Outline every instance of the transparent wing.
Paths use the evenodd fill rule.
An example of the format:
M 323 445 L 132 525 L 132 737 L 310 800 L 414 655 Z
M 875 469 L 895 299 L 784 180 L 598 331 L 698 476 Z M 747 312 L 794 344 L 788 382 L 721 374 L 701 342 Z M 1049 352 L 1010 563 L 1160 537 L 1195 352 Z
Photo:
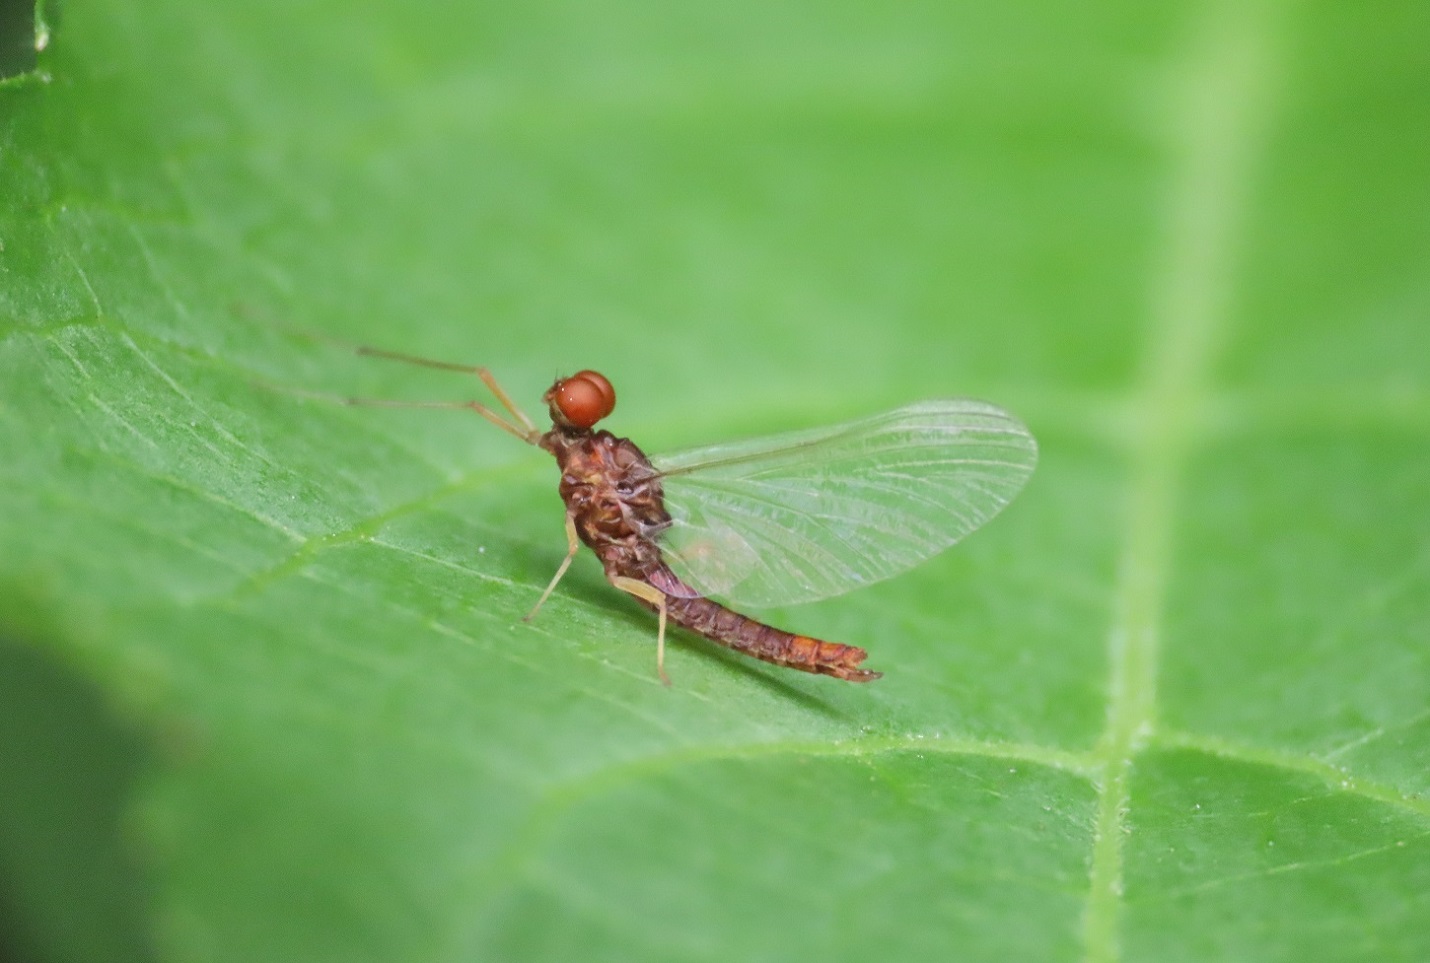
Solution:
M 1038 455 L 1035 441 L 1023 423 L 997 407 L 967 399 L 922 402 L 836 426 L 699 449 L 654 459 L 673 524 L 658 537 L 674 571 L 699 592 L 753 607 L 793 604 L 831 596 L 893 576 L 943 551 L 991 519 L 1018 493 L 1033 471 Z

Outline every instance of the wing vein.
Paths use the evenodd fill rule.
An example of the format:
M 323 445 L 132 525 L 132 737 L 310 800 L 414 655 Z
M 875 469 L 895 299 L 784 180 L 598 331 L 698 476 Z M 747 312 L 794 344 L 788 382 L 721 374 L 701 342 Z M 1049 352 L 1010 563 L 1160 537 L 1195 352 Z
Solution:
M 892 576 L 951 546 L 996 515 L 1018 492 L 1036 465 L 1036 443 L 1020 422 L 995 407 L 972 402 L 928 402 L 829 428 L 689 451 L 654 461 L 674 524 L 661 535 L 661 546 L 676 573 L 698 591 L 755 607 L 814 600 Z

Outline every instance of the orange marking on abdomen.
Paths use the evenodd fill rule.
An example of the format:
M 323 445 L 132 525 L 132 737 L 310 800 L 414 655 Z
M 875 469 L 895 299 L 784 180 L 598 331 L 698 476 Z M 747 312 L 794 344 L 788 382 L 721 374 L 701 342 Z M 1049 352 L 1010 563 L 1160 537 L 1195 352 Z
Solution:
M 750 618 L 703 597 L 690 598 L 668 597 L 667 602 L 668 615 L 675 623 L 737 651 L 771 663 L 812 673 L 829 675 L 849 681 L 866 682 L 879 678 L 882 673 L 856 668 L 868 654 L 861 648 L 789 633 Z

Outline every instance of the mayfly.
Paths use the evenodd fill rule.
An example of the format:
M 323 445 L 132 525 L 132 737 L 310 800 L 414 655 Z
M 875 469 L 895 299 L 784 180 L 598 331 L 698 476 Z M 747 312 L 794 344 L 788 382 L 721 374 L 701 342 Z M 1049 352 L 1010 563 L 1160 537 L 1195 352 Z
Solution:
M 1024 424 L 996 406 L 969 400 L 928 400 L 843 424 L 649 458 L 635 443 L 594 426 L 614 411 L 616 394 L 606 377 L 588 369 L 558 380 L 543 394 L 553 427 L 542 432 L 484 367 L 455 364 L 372 348 L 358 348 L 358 353 L 479 376 L 507 414 L 477 402 L 409 402 L 346 398 L 344 404 L 466 409 L 555 457 L 561 471 L 559 491 L 566 507 L 567 555 L 525 619 L 530 620 L 552 594 L 583 542 L 599 557 L 609 582 L 658 614 L 657 672 L 668 685 L 663 656 L 668 621 L 747 655 L 781 666 L 862 683 L 882 675 L 858 666 L 868 657 L 865 649 L 794 634 L 762 623 L 710 598 L 755 608 L 813 601 L 891 577 L 948 548 L 995 516 L 1025 484 L 1037 461 L 1037 445 Z

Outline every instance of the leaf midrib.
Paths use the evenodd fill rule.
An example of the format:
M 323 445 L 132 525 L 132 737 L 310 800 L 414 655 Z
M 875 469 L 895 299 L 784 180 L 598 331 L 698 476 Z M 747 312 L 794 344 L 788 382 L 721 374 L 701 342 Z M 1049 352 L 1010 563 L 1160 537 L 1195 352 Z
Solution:
M 1162 271 L 1154 280 L 1140 391 L 1142 419 L 1130 466 L 1129 499 L 1109 636 L 1109 700 L 1106 723 L 1095 752 L 1101 763 L 1096 825 L 1083 934 L 1086 963 L 1112 963 L 1121 957 L 1119 934 L 1124 887 L 1123 843 L 1128 827 L 1133 762 L 1155 730 L 1161 620 L 1172 561 L 1173 530 L 1187 464 L 1203 440 L 1201 428 L 1214 391 L 1210 388 L 1219 349 L 1225 338 L 1235 282 L 1235 257 L 1248 195 L 1272 109 L 1266 82 L 1273 58 L 1269 10 L 1216 1 L 1207 12 L 1188 51 L 1180 88 L 1172 90 L 1172 129 L 1185 134 L 1176 148 L 1169 178 L 1167 243 Z

